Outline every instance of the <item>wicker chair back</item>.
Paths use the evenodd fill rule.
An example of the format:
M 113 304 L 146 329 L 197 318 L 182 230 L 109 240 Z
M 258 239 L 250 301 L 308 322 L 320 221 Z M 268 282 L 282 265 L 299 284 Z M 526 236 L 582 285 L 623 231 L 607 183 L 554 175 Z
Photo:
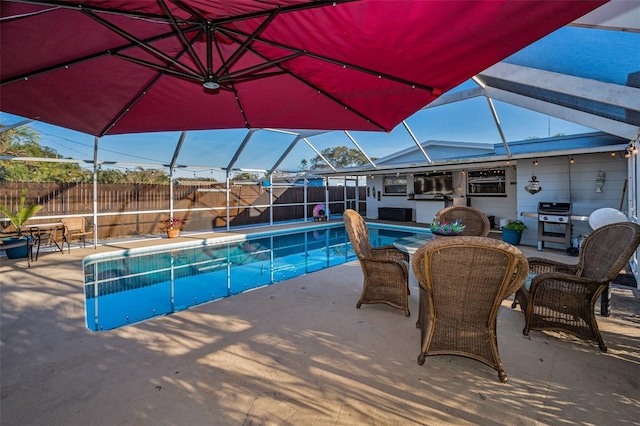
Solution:
M 585 238 L 581 246 L 578 276 L 600 281 L 611 281 L 620 273 L 640 243 L 640 225 L 630 222 L 623 222 L 603 226 L 595 230 Z
M 364 276 L 363 289 L 356 307 L 360 308 L 362 304 L 379 303 L 384 303 L 404 311 L 406 316 L 410 316 L 408 301 L 409 290 L 408 285 L 408 254 L 400 251 L 392 245 L 388 245 L 380 247 L 371 247 L 369 232 L 364 220 L 359 213 L 348 208 L 343 215 L 344 224 L 353 247 L 358 257 Z
M 498 310 L 503 300 L 512 294 L 523 284 L 528 272 L 528 261 L 519 249 L 501 241 L 483 237 L 466 237 L 462 236 L 436 240 L 418 249 L 412 258 L 412 267 L 420 286 L 419 315 L 417 326 L 421 329 L 421 352 L 418 359 L 418 364 L 424 364 L 425 356 L 446 354 L 463 356 L 478 360 L 496 369 L 502 382 L 506 382 L 507 378 L 500 360 L 496 335 L 496 323 Z
M 363 259 L 370 256 L 370 249 L 371 249 L 369 232 L 365 222 L 361 215 L 357 212 L 351 209 L 347 209 L 343 215 L 343 220 L 345 224 L 345 227 L 351 243 L 359 259 Z
M 435 219 L 442 223 L 451 223 L 458 219 L 462 219 L 462 224 L 465 225 L 465 229 L 461 235 L 464 236 L 473 236 L 488 237 L 490 229 L 490 224 L 489 220 L 485 214 L 475 208 L 464 206 L 452 206 L 443 209 L 437 213 Z

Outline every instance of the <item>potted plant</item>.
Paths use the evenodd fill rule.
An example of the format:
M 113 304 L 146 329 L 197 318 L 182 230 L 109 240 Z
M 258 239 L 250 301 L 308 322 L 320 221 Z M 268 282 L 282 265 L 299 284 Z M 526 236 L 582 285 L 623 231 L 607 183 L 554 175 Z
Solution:
M 510 222 L 502 228 L 502 237 L 503 241 L 509 243 L 513 245 L 519 245 L 521 240 L 522 233 L 527 227 L 523 222 L 519 220 L 515 220 Z
M 0 210 L 10 221 L 16 229 L 18 237 L 9 237 L 2 240 L 8 244 L 17 242 L 25 238 L 32 238 L 29 236 L 26 237 L 22 236 L 22 227 L 24 223 L 38 212 L 43 207 L 37 204 L 25 205 L 27 194 L 27 189 L 22 189 L 19 207 L 15 212 L 11 212 L 6 206 L 0 206 Z M 19 247 L 5 250 L 7 257 L 12 259 L 19 258 L 23 258 L 27 256 L 28 244 L 22 247 Z
M 181 228 L 184 222 L 183 218 L 172 217 L 167 218 L 169 219 L 164 219 L 162 222 L 166 224 L 166 230 L 168 238 L 175 238 L 179 236 Z

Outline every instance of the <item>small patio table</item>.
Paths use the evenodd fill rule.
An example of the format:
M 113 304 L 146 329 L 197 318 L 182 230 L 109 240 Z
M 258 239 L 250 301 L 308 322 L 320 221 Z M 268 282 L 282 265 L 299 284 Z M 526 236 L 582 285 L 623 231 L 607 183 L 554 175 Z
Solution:
M 46 239 L 46 245 L 55 245 L 58 250 L 63 254 L 63 249 L 56 238 L 58 231 L 64 232 L 64 224 L 61 222 L 55 222 L 53 223 L 45 223 L 26 225 L 21 228 L 28 229 L 33 239 L 33 244 L 37 246 L 35 260 L 38 259 L 40 247 L 43 239 Z

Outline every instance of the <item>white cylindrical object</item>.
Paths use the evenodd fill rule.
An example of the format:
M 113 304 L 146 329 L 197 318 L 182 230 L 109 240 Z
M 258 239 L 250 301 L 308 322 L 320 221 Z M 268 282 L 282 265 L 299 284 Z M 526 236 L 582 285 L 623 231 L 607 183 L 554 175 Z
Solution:
M 508 223 L 512 221 L 508 219 L 500 219 L 499 221 L 499 225 L 501 229 L 508 224 Z

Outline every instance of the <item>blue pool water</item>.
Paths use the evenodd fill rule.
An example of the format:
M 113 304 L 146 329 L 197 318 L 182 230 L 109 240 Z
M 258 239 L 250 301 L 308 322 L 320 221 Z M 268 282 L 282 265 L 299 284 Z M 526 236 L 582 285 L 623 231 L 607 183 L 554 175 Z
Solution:
M 356 256 L 342 224 L 327 225 L 299 229 L 287 234 L 268 232 L 251 235 L 250 239 L 218 240 L 173 245 L 89 256 L 84 261 L 86 320 L 87 327 L 93 331 L 105 331 L 152 318 L 177 312 L 205 303 L 355 260 Z M 395 239 L 427 232 L 423 229 L 369 225 L 372 246 L 391 244 Z

